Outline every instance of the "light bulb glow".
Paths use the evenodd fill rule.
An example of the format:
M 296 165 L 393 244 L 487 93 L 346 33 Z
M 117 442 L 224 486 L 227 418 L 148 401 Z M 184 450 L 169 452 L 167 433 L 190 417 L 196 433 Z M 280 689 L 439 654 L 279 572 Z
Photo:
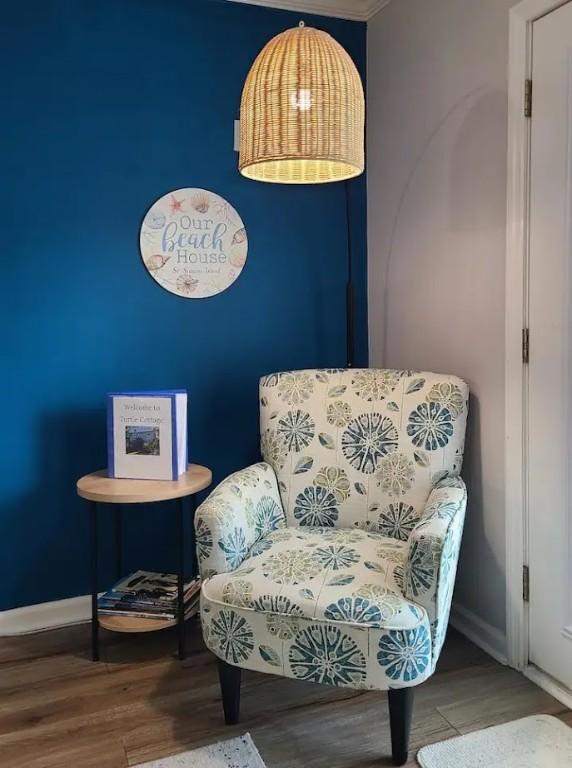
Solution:
M 294 110 L 295 109 L 302 111 L 307 111 L 311 109 L 312 105 L 312 92 L 308 89 L 300 89 L 291 93 L 290 98 L 290 104 Z

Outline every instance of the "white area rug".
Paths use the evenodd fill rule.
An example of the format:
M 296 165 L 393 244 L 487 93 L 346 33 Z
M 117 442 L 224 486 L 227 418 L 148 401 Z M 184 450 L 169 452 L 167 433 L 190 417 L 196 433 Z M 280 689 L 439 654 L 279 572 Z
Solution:
M 264 763 L 249 734 L 243 736 L 173 756 L 140 765 L 136 768 L 266 768 Z
M 572 729 L 554 717 L 540 715 L 525 718 L 458 737 L 422 748 L 416 757 L 423 768 L 572 768 Z

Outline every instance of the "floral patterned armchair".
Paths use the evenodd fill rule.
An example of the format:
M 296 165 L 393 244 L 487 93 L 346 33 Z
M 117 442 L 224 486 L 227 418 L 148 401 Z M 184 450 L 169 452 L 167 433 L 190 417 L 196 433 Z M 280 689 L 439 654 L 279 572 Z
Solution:
M 260 381 L 261 449 L 264 462 L 235 473 L 219 485 L 197 511 L 195 522 L 198 557 L 202 576 L 201 614 L 205 643 L 218 659 L 226 722 L 238 722 L 241 667 L 294 678 L 350 688 L 388 690 L 393 758 L 397 766 L 406 762 L 414 688 L 433 674 L 445 637 L 462 534 L 467 492 L 459 474 L 462 462 L 468 400 L 467 384 L 453 376 L 398 370 L 329 370 L 276 373 Z

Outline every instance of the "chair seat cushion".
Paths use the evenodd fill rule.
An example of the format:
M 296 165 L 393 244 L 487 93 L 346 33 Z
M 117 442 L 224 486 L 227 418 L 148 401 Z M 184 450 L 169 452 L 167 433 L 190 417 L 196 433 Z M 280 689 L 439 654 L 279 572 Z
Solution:
M 404 597 L 401 589 L 408 544 L 364 530 L 300 527 L 276 530 L 255 544 L 240 569 L 211 577 L 202 584 L 201 608 L 205 640 L 212 651 L 231 664 L 278 674 L 340 686 L 381 689 L 417 684 L 431 674 L 431 647 L 428 615 L 424 609 Z

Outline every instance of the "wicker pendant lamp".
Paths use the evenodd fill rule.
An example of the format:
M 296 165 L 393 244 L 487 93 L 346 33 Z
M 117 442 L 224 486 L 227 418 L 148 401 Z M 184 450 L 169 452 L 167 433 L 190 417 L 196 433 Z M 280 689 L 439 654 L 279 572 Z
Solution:
M 347 180 L 361 174 L 364 169 L 364 132 L 365 110 L 363 87 L 357 69 L 347 52 L 326 32 L 305 26 L 302 21 L 299 27 L 287 30 L 274 38 L 260 52 L 247 77 L 242 95 L 240 117 L 240 146 L 239 169 L 245 177 L 261 181 L 286 184 L 312 184 Z

